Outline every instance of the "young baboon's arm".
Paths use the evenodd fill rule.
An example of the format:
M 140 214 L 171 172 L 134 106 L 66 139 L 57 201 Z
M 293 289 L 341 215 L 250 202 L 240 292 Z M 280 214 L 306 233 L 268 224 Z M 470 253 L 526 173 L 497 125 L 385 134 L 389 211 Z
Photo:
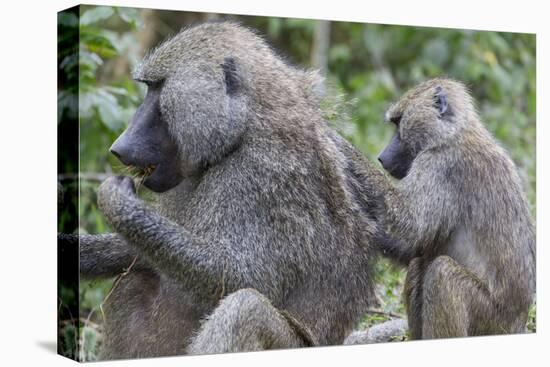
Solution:
M 212 296 L 214 289 L 222 288 L 226 291 L 230 291 L 235 284 L 242 284 L 242 276 L 246 277 L 246 271 L 249 267 L 246 262 L 250 260 L 238 253 L 234 253 L 230 246 L 220 241 L 206 241 L 191 234 L 184 228 L 155 212 L 136 196 L 133 181 L 128 177 L 110 177 L 100 187 L 98 193 L 98 203 L 108 221 L 128 242 L 156 268 L 188 285 L 196 287 L 198 282 L 202 283 L 200 289 Z
M 411 259 L 419 255 L 417 248 L 408 245 L 401 240 L 388 233 L 383 223 L 386 208 L 385 204 L 386 196 L 393 194 L 394 188 L 389 178 L 378 168 L 351 146 L 351 144 L 337 134 L 332 134 L 331 137 L 344 154 L 347 159 L 345 170 L 347 181 L 351 191 L 355 196 L 363 212 L 377 223 L 377 230 L 372 239 L 374 244 L 384 255 L 393 259 L 407 266 Z
M 347 141 L 333 130 L 329 130 L 329 136 L 345 156 L 344 171 L 349 188 L 354 195 L 364 213 L 372 219 L 376 221 L 383 210 L 382 206 L 387 187 L 392 185 L 389 179 L 380 168 L 376 167 L 360 153 Z
M 411 246 L 404 241 L 394 237 L 387 232 L 380 222 L 377 226 L 377 230 L 372 240 L 376 248 L 381 251 L 382 255 L 391 259 L 402 265 L 407 266 L 414 258 L 422 255 L 422 249 L 418 246 Z
M 80 270 L 80 274 L 85 278 L 105 278 L 115 276 L 125 271 L 132 264 L 132 271 L 150 271 L 153 269 L 145 261 L 142 257 L 137 256 L 137 252 L 130 246 L 126 242 L 121 236 L 114 233 L 109 234 L 86 234 L 82 235 L 72 234 L 58 234 L 58 246 L 79 246 Z
M 447 161 L 427 154 L 417 157 L 408 175 L 395 186 L 387 186 L 388 192 L 384 199 L 385 211 L 384 229 L 392 240 L 382 241 L 383 249 L 389 256 L 406 264 L 413 258 L 429 251 L 430 247 L 447 238 L 459 221 L 461 204 L 457 191 L 457 185 L 452 183 L 447 175 L 449 168 L 437 167 L 434 162 Z

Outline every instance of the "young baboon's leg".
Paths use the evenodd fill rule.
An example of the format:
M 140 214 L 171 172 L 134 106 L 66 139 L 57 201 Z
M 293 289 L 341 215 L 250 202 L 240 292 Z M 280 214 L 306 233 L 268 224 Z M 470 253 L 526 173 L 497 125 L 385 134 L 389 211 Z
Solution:
M 287 316 L 275 308 L 265 296 L 253 289 L 242 289 L 231 294 L 222 300 L 219 305 L 202 325 L 198 334 L 191 343 L 187 350 L 188 354 L 210 354 L 232 352 L 253 351 L 270 349 L 291 348 L 309 346 L 313 344 L 308 331 L 298 325 L 297 321 Z
M 418 257 L 410 261 L 407 271 L 404 293 L 410 335 L 412 339 L 422 339 L 422 306 L 423 296 L 422 292 L 424 273 L 422 258 Z
M 458 337 L 471 335 L 470 330 L 480 330 L 485 327 L 479 323 L 487 324 L 491 322 L 491 317 L 494 317 L 494 310 L 487 290 L 483 284 L 465 268 L 448 256 L 439 256 L 426 268 L 423 287 L 423 309 L 422 314 L 423 322 L 422 339 Z

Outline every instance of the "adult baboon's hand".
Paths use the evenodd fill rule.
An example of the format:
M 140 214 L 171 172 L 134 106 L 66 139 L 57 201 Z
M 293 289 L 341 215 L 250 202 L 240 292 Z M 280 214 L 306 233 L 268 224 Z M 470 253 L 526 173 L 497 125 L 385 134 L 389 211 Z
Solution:
M 120 216 L 120 211 L 123 207 L 125 202 L 136 198 L 136 191 L 132 178 L 125 176 L 114 176 L 106 179 L 100 186 L 98 190 L 98 205 L 105 216 L 108 222 L 116 227 L 115 223 Z
M 120 194 L 127 196 L 132 197 L 136 196 L 136 191 L 135 186 L 133 181 L 130 177 L 126 176 L 113 176 L 106 179 L 100 186 L 98 190 L 98 201 L 101 202 L 104 198 L 108 201 L 113 195 Z

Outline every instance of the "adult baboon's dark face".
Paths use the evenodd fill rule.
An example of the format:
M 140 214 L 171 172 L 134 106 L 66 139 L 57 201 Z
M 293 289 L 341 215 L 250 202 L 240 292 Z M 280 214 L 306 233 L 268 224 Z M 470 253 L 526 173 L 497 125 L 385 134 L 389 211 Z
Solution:
M 164 192 L 174 187 L 182 181 L 182 176 L 177 158 L 178 154 L 177 147 L 169 133 L 167 124 L 162 119 L 159 100 L 162 87 L 160 83 L 148 84 L 148 90 L 144 100 L 136 112 L 128 127 L 109 149 L 125 166 L 132 166 L 148 174 L 144 182 L 146 187 L 155 192 Z

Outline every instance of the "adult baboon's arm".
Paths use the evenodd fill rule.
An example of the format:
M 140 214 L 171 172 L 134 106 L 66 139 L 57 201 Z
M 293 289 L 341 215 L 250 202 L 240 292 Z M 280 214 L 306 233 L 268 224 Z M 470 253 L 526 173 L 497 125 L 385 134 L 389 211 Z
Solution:
M 128 177 L 109 177 L 100 187 L 98 193 L 98 203 L 107 220 L 128 242 L 156 268 L 186 284 L 196 287 L 198 282 L 202 283 L 200 288 L 211 295 L 213 290 L 222 288 L 226 291 L 233 289 L 235 285 L 243 283 L 241 278 L 248 268 L 245 256 L 233 253 L 231 246 L 220 241 L 206 241 L 192 234 L 181 226 L 162 216 L 156 212 L 136 196 L 133 181 Z
M 130 246 L 126 242 L 121 236 L 115 233 L 108 234 L 86 234 L 82 235 L 72 234 L 58 234 L 58 246 L 79 246 L 80 270 L 80 275 L 86 278 L 105 278 L 115 276 L 123 272 L 132 265 L 132 270 L 135 271 L 153 270 L 142 257 L 140 258 L 135 250 Z

